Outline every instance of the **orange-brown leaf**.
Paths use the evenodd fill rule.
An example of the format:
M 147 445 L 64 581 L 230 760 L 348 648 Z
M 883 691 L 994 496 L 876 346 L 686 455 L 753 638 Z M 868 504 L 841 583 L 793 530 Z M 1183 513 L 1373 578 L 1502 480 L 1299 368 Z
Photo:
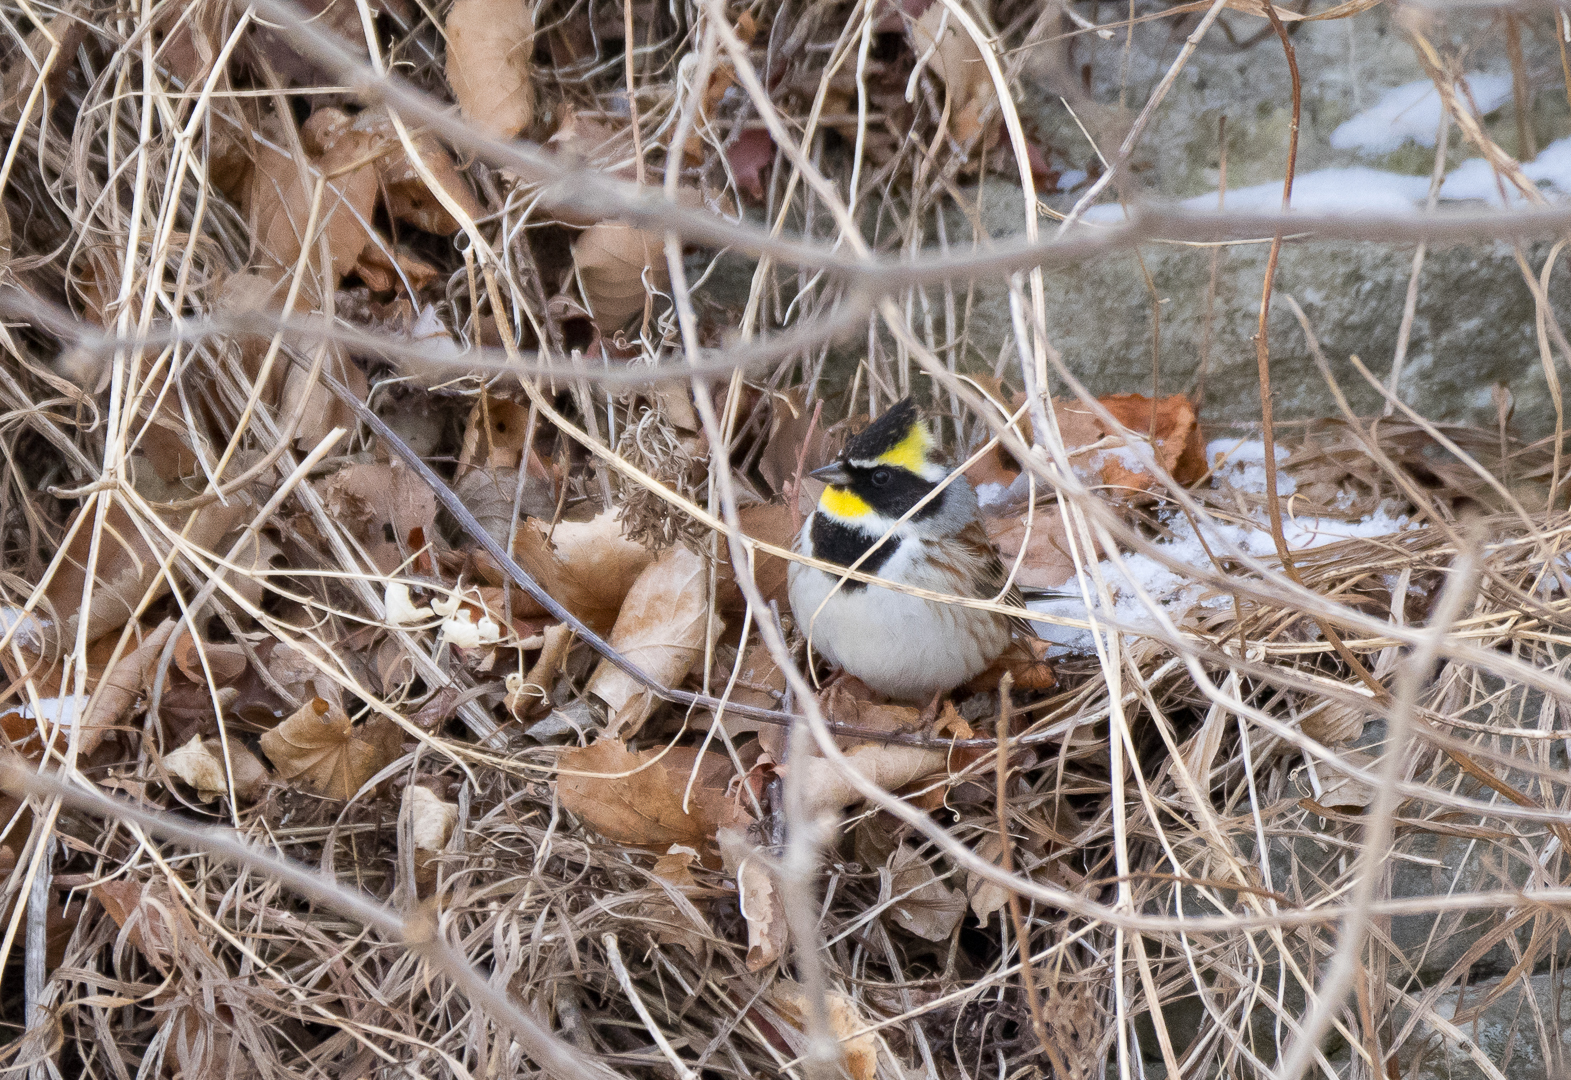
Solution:
M 983 524 L 989 538 L 997 547 L 1006 569 L 1016 570 L 1014 581 L 1021 586 L 1031 588 L 1055 588 L 1072 579 L 1075 573 L 1075 566 L 1069 550 L 1068 540 L 1061 514 L 1056 505 L 1038 505 L 1033 515 L 1021 514 L 1002 517 L 983 517 Z
M 559 602 L 598 632 L 610 630 L 633 583 L 654 558 L 651 552 L 625 537 L 615 511 L 607 509 L 588 522 L 560 521 L 548 531 L 541 522 L 520 523 L 514 550 L 515 559 Z
M 1193 404 L 1185 394 L 1155 400 L 1135 393 L 1100 397 L 1099 402 L 1122 425 L 1135 434 L 1148 436 L 1158 463 L 1181 484 L 1192 484 L 1205 474 L 1204 443 Z M 1054 402 L 1058 426 L 1073 466 L 1093 483 L 1112 489 L 1111 494 L 1126 496 L 1158 489 L 1159 483 L 1100 418 L 1079 400 L 1065 399 Z M 1112 445 L 1085 452 L 1088 448 L 1112 439 Z
M 534 123 L 536 96 L 531 74 L 534 31 L 532 6 L 522 0 L 458 0 L 449 11 L 445 25 L 447 40 L 446 74 L 463 118 L 486 134 L 499 139 L 513 139 Z
M 282 723 L 261 735 L 261 746 L 282 779 L 293 780 L 302 789 L 329 798 L 343 800 L 350 798 L 388 761 L 383 750 L 360 736 L 343 710 L 321 698 L 314 698 Z
M 111 728 L 123 720 L 139 697 L 152 683 L 151 677 L 159 658 L 175 627 L 174 619 L 166 619 L 136 644 L 134 639 L 128 652 L 122 656 L 99 686 L 83 722 L 77 751 L 83 756 L 91 755 L 102 742 Z
M 600 330 L 607 335 L 621 330 L 636 316 L 642 315 L 652 291 L 665 291 L 670 283 L 662 238 L 657 234 L 615 221 L 594 224 L 579 237 L 573 248 L 573 256 L 586 301 Z
M 997 101 L 994 85 L 977 44 L 942 3 L 934 2 L 912 26 L 913 44 L 919 56 L 932 50 L 928 65 L 944 83 L 949 94 L 950 128 L 957 140 L 964 144 L 976 138 L 983 130 L 983 112 Z M 998 122 L 998 109 L 992 108 L 992 123 Z
M 604 740 L 565 752 L 559 760 L 558 794 L 562 805 L 608 839 L 622 843 L 665 848 L 674 843 L 700 847 L 712 842 L 719 826 L 745 824 L 751 819 L 726 791 L 734 770 L 724 754 L 706 754 L 699 763 L 696 749 L 652 749 L 632 754 L 617 740 Z M 699 771 L 685 808 L 683 797 L 695 761 Z
M 708 567 L 706 561 L 681 544 L 666 550 L 643 570 L 624 601 L 610 636 L 610 644 L 663 687 L 678 684 L 702 653 L 710 623 L 708 607 Z M 657 704 L 651 693 L 622 670 L 603 659 L 586 688 L 614 710 L 605 732 L 612 736 L 627 737 L 638 730 Z

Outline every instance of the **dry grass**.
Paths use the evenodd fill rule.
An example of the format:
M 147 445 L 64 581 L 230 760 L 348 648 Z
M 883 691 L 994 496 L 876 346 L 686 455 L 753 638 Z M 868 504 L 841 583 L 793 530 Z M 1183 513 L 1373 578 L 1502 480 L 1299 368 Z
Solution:
M 1122 503 L 1077 475 L 1051 412 L 1034 399 L 1035 450 L 986 402 L 1003 384 L 1070 397 L 1078 389 L 1042 333 L 1042 263 L 1149 238 L 1138 225 L 1046 243 L 947 251 L 943 222 L 984 168 L 1034 187 L 1014 97 L 1030 51 L 1077 32 L 1054 7 L 1002 2 L 989 25 L 940 0 L 988 63 L 963 80 L 937 49 L 909 80 L 921 36 L 864 4 L 725 12 L 710 4 L 537 8 L 534 140 L 580 124 L 554 155 L 502 151 L 404 94 L 451 100 L 431 10 L 337 3 L 312 31 L 260 29 L 278 10 L 168 1 L 150 6 L 5 6 L 8 255 L 0 375 L 7 741 L 43 782 L 8 772 L 0 1018 L 13 1035 L 3 1065 L 35 1076 L 195 1077 L 621 1075 L 1090 1076 L 1388 1076 L 1446 1056 L 1501 1077 L 1467 1033 L 1482 1009 L 1514 1001 L 1520 1053 L 1561 1066 L 1559 1002 L 1534 993 L 1567 957 L 1568 530 L 1560 433 L 1539 445 L 1399 415 L 1277 428 L 1298 517 L 1405 515 L 1426 526 L 1297 551 L 1290 568 L 1226 544 L 1262 536 L 1263 495 L 1162 476 L 1160 502 Z M 840 768 L 825 719 L 794 666 L 784 698 L 746 666 L 800 645 L 747 581 L 736 597 L 725 534 L 783 491 L 810 430 L 831 433 L 911 389 L 937 404 L 956 448 L 998 438 L 1062 510 L 1087 597 L 1098 598 L 1094 653 L 1061 663 L 1056 691 L 1018 696 L 998 778 L 996 691 L 963 698 L 974 736 L 900 799 L 861 779 L 850 814 L 814 822 L 807 788 Z M 635 546 L 699 554 L 710 576 L 685 697 L 627 725 L 632 750 L 699 744 L 722 696 L 739 704 L 711 740 L 741 766 L 753 872 L 782 896 L 795 950 L 756 964 L 736 854 L 619 842 L 584 826 L 558 797 L 558 761 L 617 712 L 585 692 L 596 657 L 588 635 L 536 671 L 554 622 L 478 543 L 518 552 L 536 526 L 566 535 L 606 504 L 624 509 Z M 388 263 L 339 246 L 350 199 L 302 117 L 357 101 L 325 40 L 363 50 L 362 17 L 402 88 L 360 81 L 412 125 L 375 153 L 445 159 L 429 129 L 454 145 L 470 203 L 449 199 L 446 232 L 396 222 L 384 174 L 367 235 Z M 343 704 L 373 766 L 317 785 L 287 774 L 260 735 L 318 696 Z M 662 294 L 619 333 L 589 310 L 627 283 L 571 254 L 582 227 L 620 217 L 710 244 L 634 247 L 631 276 Z M 1212 567 L 1173 566 L 1193 587 L 1187 605 L 1111 603 L 1116 559 L 1164 559 L 1185 522 L 1211 522 Z M 394 579 L 428 603 L 459 590 L 502 622 L 501 647 L 458 651 L 425 621 L 391 611 Z M 976 280 L 1010 273 L 1019 354 L 980 360 L 966 348 Z M 339 396 L 374 406 L 480 520 L 470 535 Z M 553 596 L 611 639 L 618 605 L 594 606 L 606 554 Z M 221 765 L 212 791 L 192 783 L 174 755 L 194 737 Z M 293 224 L 249 184 L 268 155 L 321 168 L 269 174 Z M 726 243 L 762 259 L 744 298 L 704 286 L 738 277 Z M 572 168 L 698 194 L 665 204 Z M 243 797 L 240 754 L 262 746 L 274 773 Z M 452 805 L 434 844 L 420 842 L 422 799 Z M 1230 227 L 1182 215 L 1164 220 L 1184 240 Z M 1543 302 L 1545 366 L 1570 351 Z M 267 230 L 309 222 L 326 228 L 291 246 Z M 141 818 L 80 796 L 84 787 L 142 807 Z M 678 375 L 690 361 L 710 374 L 696 401 Z M 238 834 L 167 833 L 159 821 L 226 827 Z M 789 751 L 767 721 L 797 713 Z M 516 696 L 539 677 L 547 705 Z M 903 745 L 949 746 L 923 729 Z M 666 177 L 668 146 L 691 149 Z

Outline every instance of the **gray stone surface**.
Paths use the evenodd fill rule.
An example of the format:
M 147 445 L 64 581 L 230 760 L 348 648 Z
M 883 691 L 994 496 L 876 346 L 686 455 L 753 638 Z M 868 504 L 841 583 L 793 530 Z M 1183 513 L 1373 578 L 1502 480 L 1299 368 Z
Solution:
M 1485 243 L 1432 250 L 1425 265 L 1401 395 L 1430 417 L 1495 425 L 1491 385 L 1503 381 L 1515 394 L 1517 425 L 1528 436 L 1552 430 L 1553 416 L 1535 336 L 1532 299 L 1508 244 Z M 1201 353 L 1211 258 L 1208 250 L 1151 245 L 1141 251 L 1161 305 L 1161 355 L 1153 358 L 1152 293 L 1136 255 L 1124 253 L 1048 277 L 1049 330 L 1072 369 L 1099 394 L 1149 389 L 1155 360 L 1163 393 L 1191 389 Z M 1240 51 L 1217 29 L 1189 61 L 1133 159 L 1130 193 L 1144 199 L 1181 199 L 1215 191 L 1219 174 L 1218 118 L 1228 118 L 1228 190 L 1283 179 L 1290 112 L 1288 72 L 1275 37 Z M 1413 252 L 1407 245 L 1290 242 L 1282 256 L 1270 329 L 1277 414 L 1285 418 L 1335 416 L 1339 412 L 1282 297 L 1290 293 L 1303 305 L 1355 410 L 1377 412 L 1383 400 L 1346 361 L 1355 352 L 1383 377 L 1394 355 Z M 1071 45 L 1041 50 L 1028 65 L 1023 117 L 1059 168 L 1095 171 L 1096 156 L 1059 98 L 1065 95 L 1110 156 L 1134 115 L 1174 58 L 1189 25 L 1159 21 L 1138 26 L 1126 60 L 1122 31 L 1108 41 L 1080 34 Z M 1357 165 L 1428 177 L 1434 151 L 1411 143 L 1378 157 L 1330 145 L 1335 127 L 1377 101 L 1383 90 L 1425 77 L 1412 48 L 1383 6 L 1352 19 L 1301 24 L 1293 34 L 1304 89 L 1298 175 L 1329 167 Z M 1211 422 L 1255 420 L 1260 411 L 1253 340 L 1267 248 L 1261 245 L 1225 249 L 1219 257 L 1204 415 Z M 1570 131 L 1555 42 L 1542 19 L 1523 33 L 1533 95 L 1533 132 L 1540 147 Z M 1437 45 L 1468 43 L 1468 70 L 1509 71 L 1497 21 L 1456 15 L 1425 28 Z M 991 367 L 1010 332 L 1003 287 L 983 285 L 971 324 L 968 365 Z M 995 237 L 1019 234 L 1024 224 L 1019 189 L 996 177 L 988 182 L 982 205 L 983 226 Z M 1487 115 L 1487 129 L 1506 150 L 1516 150 L 1516 123 L 1510 102 Z M 1241 39 L 1259 31 L 1263 22 L 1230 12 L 1223 16 Z M 1571 294 L 1561 277 L 1550 289 L 1558 313 L 1571 316 Z M 1453 166 L 1478 152 L 1453 133 L 1448 160 Z M 954 212 L 949 223 L 950 240 L 970 237 L 964 214 Z M 1068 210 L 1085 186 L 1046 199 L 1056 209 Z M 1089 91 L 1077 83 L 1084 64 L 1091 75 Z M 1103 22 L 1117 18 L 1111 6 L 1099 5 Z M 1536 268 L 1548 248 L 1527 252 Z
M 1563 971 L 1510 982 L 1489 981 L 1438 993 L 1430 1006 L 1437 1022 L 1420 1020 L 1415 1032 L 1398 1051 L 1403 1076 L 1414 1080 L 1482 1080 L 1495 1075 L 1486 1064 L 1510 1080 L 1541 1080 L 1565 1075 L 1571 1044 L 1571 999 Z M 1404 1027 L 1412 1009 L 1397 1010 L 1396 1027 Z

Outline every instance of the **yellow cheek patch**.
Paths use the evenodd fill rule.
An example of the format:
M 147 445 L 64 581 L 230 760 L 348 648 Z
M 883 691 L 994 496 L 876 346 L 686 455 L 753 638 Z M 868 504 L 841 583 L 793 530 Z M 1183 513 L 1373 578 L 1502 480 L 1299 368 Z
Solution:
M 928 452 L 931 446 L 931 437 L 924 424 L 918 423 L 913 425 L 905 437 L 897 444 L 876 459 L 880 463 L 904 468 L 921 476 L 928 464 Z
M 832 486 L 825 488 L 820 498 L 819 505 L 825 512 L 834 517 L 847 520 L 854 520 L 874 513 L 872 507 L 864 500 L 847 489 Z

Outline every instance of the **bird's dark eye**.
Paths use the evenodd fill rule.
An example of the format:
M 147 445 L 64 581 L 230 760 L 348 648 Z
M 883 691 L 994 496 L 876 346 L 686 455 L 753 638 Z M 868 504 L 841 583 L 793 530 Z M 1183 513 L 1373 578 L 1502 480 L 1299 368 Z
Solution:
M 890 470 L 886 468 L 878 468 L 872 472 L 870 479 L 873 485 L 881 487 L 886 485 L 892 480 L 892 474 Z

